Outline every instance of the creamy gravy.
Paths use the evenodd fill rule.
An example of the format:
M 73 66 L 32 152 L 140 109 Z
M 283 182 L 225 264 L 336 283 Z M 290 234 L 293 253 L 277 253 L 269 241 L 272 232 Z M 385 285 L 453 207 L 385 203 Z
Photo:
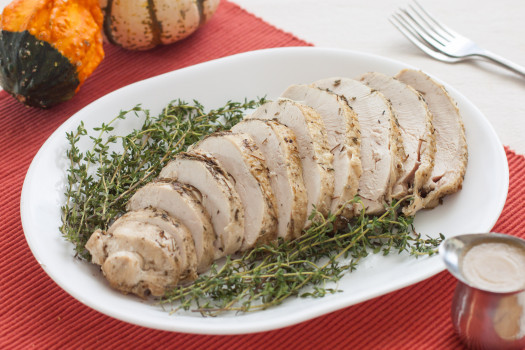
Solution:
M 481 289 L 497 292 L 508 292 L 520 290 L 525 288 L 525 248 L 512 244 L 497 242 L 485 242 L 474 246 L 467 251 L 463 257 L 461 263 L 461 267 L 464 277 L 474 286 Z

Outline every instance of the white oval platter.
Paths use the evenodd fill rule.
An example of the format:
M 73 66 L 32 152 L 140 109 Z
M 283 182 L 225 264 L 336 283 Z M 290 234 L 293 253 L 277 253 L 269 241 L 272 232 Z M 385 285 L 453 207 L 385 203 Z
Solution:
M 125 296 L 111 289 L 96 266 L 74 258 L 73 246 L 64 240 L 59 230 L 67 164 L 65 153 L 68 147 L 65 133 L 74 130 L 83 120 L 88 130 L 112 119 L 122 110 L 127 110 L 139 103 L 156 115 L 171 101 L 178 98 L 188 101 L 195 99 L 208 108 L 219 107 L 229 100 L 239 101 L 264 96 L 275 98 L 290 84 L 311 82 L 321 78 L 335 76 L 356 77 L 368 71 L 376 71 L 392 75 L 404 68 L 413 68 L 406 64 L 382 57 L 345 50 L 302 47 L 270 49 L 239 54 L 189 67 L 135 83 L 113 92 L 92 103 L 74 115 L 56 130 L 37 153 L 26 175 L 21 198 L 21 213 L 23 228 L 30 247 L 39 264 L 58 285 L 81 302 L 105 314 L 127 322 L 153 328 L 180 332 L 214 334 L 234 334 L 266 331 L 298 323 L 393 291 L 425 279 L 443 270 L 444 266 L 438 256 L 416 259 L 407 255 L 369 256 L 359 264 L 357 271 L 347 274 L 337 285 L 343 291 L 320 299 L 292 298 L 276 307 L 254 313 L 234 314 L 204 318 L 197 313 L 187 312 L 170 313 L 150 301 L 144 301 L 132 296 Z M 443 204 L 435 209 L 418 213 L 415 222 L 416 229 L 425 235 L 435 236 L 441 232 L 447 236 L 490 231 L 501 213 L 508 190 L 508 166 L 504 150 L 494 130 L 479 110 L 454 88 L 445 84 L 446 88 L 456 100 L 463 116 L 469 149 L 469 162 L 463 188 L 460 192 L 445 199 Z M 117 125 L 115 132 L 121 134 L 139 126 L 133 118 Z

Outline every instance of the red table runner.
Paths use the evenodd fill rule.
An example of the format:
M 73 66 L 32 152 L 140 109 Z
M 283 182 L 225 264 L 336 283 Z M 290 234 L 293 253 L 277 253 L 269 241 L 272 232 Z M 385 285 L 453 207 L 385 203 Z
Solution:
M 264 48 L 286 46 L 303 46 L 308 44 L 267 24 L 231 3 L 223 1 L 216 14 L 206 26 L 184 41 L 144 52 L 129 52 L 110 45 L 105 45 L 106 57 L 100 66 L 72 100 L 45 111 L 24 107 L 5 92 L 0 92 L 0 274 L 0 349 L 129 349 L 136 348 L 229 349 L 282 348 L 313 349 L 320 348 L 333 349 L 456 348 L 461 346 L 451 327 L 450 318 L 450 305 L 455 281 L 446 271 L 420 283 L 372 300 L 287 328 L 268 332 L 234 336 L 214 336 L 174 333 L 149 329 L 119 321 L 92 310 L 71 297 L 53 282 L 40 267 L 32 255 L 25 240 L 20 221 L 20 195 L 25 174 L 33 157 L 44 142 L 59 125 L 84 106 L 107 93 L 133 82 L 186 66 L 237 53 Z M 525 230 L 525 158 L 506 149 L 510 170 L 510 190 L 504 210 L 494 230 L 523 237 Z

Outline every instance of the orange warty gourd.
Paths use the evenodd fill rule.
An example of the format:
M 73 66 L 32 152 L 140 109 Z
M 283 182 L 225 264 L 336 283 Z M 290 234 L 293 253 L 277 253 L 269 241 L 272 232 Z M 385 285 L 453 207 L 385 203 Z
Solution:
M 30 106 L 46 108 L 69 99 L 73 97 L 86 78 L 90 76 L 104 57 L 102 34 L 103 15 L 97 0 L 15 0 L 4 9 L 0 21 L 0 85 L 21 102 Z

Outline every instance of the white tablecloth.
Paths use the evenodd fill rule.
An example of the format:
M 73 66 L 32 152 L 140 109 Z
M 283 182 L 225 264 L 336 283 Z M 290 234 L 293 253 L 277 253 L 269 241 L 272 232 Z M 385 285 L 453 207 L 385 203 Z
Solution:
M 492 64 L 480 61 L 456 64 L 447 64 L 431 59 L 410 43 L 393 26 L 387 19 L 398 7 L 407 5 L 408 1 L 376 0 L 230 0 L 267 22 L 316 46 L 341 48 L 377 54 L 408 63 L 433 75 L 453 86 L 473 102 L 483 112 L 493 125 L 503 144 L 521 154 L 525 154 L 525 79 Z M 421 4 L 451 27 L 474 40 L 483 47 L 525 66 L 525 0 L 501 0 L 497 1 L 475 0 L 442 0 L 438 1 L 420 0 Z M 10 0 L 0 0 L 0 9 L 5 6 Z

